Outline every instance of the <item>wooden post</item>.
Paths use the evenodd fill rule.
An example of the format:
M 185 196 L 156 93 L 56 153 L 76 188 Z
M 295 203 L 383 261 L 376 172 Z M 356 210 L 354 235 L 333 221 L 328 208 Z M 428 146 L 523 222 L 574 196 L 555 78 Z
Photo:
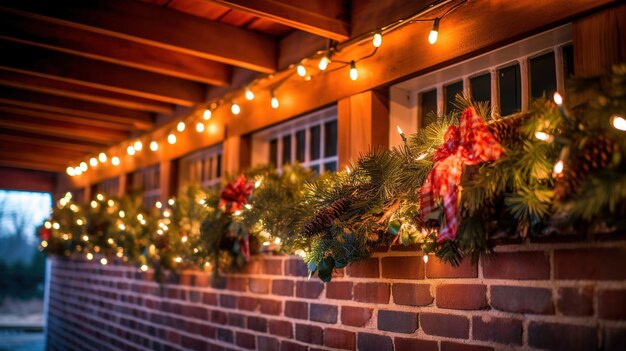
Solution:
M 338 106 L 338 163 L 340 169 L 345 167 L 352 161 L 356 161 L 360 155 L 366 153 L 371 149 L 378 146 L 385 148 L 389 148 L 389 138 L 388 134 L 389 126 L 389 91 L 386 89 L 378 91 L 373 90 L 361 93 L 339 101 Z
M 227 136 L 223 145 L 223 168 L 225 174 L 235 174 L 251 166 L 251 151 L 252 139 L 250 135 L 241 136 L 239 135 L 233 135 L 231 136 Z
M 119 175 L 118 182 L 118 196 L 121 197 L 127 192 L 127 180 L 128 176 L 126 173 L 122 173 Z
M 177 190 L 178 174 L 178 164 L 177 160 L 165 160 L 160 162 L 160 173 L 159 177 L 160 187 L 160 201 L 165 204 L 171 196 L 176 195 Z

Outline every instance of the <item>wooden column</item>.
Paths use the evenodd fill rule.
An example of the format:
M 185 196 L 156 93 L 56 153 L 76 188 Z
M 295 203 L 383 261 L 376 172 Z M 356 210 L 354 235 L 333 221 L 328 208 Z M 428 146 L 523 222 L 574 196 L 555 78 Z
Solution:
M 250 135 L 241 136 L 239 135 L 233 135 L 231 136 L 227 136 L 223 144 L 223 168 L 225 174 L 234 174 L 244 170 L 251 166 L 251 151 L 252 141 Z
M 119 175 L 118 180 L 118 196 L 121 197 L 124 195 L 125 195 L 127 188 L 127 181 L 128 175 L 125 173 L 123 173 Z
M 626 62 L 626 4 L 622 4 L 582 18 L 574 22 L 572 28 L 574 51 L 574 69 L 576 75 L 586 77 L 604 74 L 610 72 L 612 64 Z
M 165 160 L 160 162 L 160 173 L 159 177 L 160 187 L 160 201 L 163 203 L 167 203 L 168 199 L 176 194 L 177 190 L 178 174 L 178 164 L 177 160 Z
M 343 168 L 351 162 L 358 160 L 359 156 L 378 146 L 385 148 L 389 148 L 389 91 L 385 89 L 383 90 L 373 90 L 361 93 L 339 101 L 338 104 L 338 147 L 339 169 Z

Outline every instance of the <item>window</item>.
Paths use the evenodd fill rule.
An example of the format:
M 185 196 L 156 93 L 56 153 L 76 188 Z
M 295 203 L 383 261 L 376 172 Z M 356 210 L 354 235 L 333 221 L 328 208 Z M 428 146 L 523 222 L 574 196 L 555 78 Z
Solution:
M 265 130 L 255 133 L 252 138 L 253 142 L 252 160 L 254 164 L 264 164 L 269 163 L 275 165 L 280 170 L 283 165 L 297 162 L 304 166 L 314 170 L 319 173 L 329 171 L 336 171 L 338 159 L 337 140 L 338 136 L 337 113 L 336 106 L 332 106 L 283 123 Z
M 148 208 L 158 201 L 160 196 L 160 171 L 159 164 L 138 170 L 127 177 L 128 183 L 128 188 L 129 192 L 143 192 L 143 204 L 145 208 Z
M 562 48 L 563 52 L 564 70 L 565 78 L 567 79 L 574 75 L 575 74 L 574 67 L 574 49 L 572 44 L 568 44 L 570 45 L 566 45 Z
M 103 194 L 107 198 L 115 197 L 119 195 L 119 178 L 116 177 L 102 181 L 96 184 L 92 197 L 94 197 L 98 194 Z
M 213 187 L 220 184 L 222 172 L 222 144 L 214 146 L 196 151 L 183 157 L 179 161 L 179 182 L 180 190 L 191 184 L 199 184 L 205 187 Z
M 553 51 L 546 54 L 530 59 L 530 75 L 531 97 L 535 99 L 543 97 L 551 98 L 557 89 L 556 84 L 556 78 L 555 55 Z
M 445 107 L 444 114 L 448 114 L 455 110 L 456 94 L 463 94 L 463 82 L 459 81 L 454 83 L 446 85 L 444 88 L 445 92 Z
M 500 110 L 500 115 L 505 116 L 521 111 L 522 104 L 521 99 L 521 76 L 519 63 L 499 70 L 498 69 L 499 87 L 499 94 L 500 98 L 499 102 Z
M 434 122 L 437 116 L 437 92 L 436 88 L 431 90 L 427 91 L 420 94 L 420 98 L 421 102 L 420 109 L 421 113 L 420 118 L 420 124 L 422 128 L 427 127 L 430 123 Z
M 486 73 L 481 75 L 470 78 L 470 86 L 471 96 L 474 101 L 481 102 L 486 102 L 491 106 L 491 75 L 488 73 Z

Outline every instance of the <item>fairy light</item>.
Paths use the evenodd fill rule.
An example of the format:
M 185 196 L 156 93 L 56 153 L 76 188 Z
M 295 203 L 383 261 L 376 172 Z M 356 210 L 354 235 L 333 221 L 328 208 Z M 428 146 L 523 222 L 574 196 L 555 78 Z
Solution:
M 82 239 L 84 240 L 82 241 L 88 242 L 89 241 L 89 237 L 87 235 L 83 235 Z
M 90 158 L 89 163 L 92 167 L 96 167 L 98 165 L 98 161 L 95 157 L 91 157 L 93 158 Z
M 155 207 L 159 209 L 163 208 L 162 207 L 162 203 L 160 201 L 156 201 L 155 203 Z
M 198 122 L 196 125 L 195 130 L 199 133 L 200 133 L 204 132 L 205 128 L 204 124 L 202 122 Z
M 255 188 L 259 188 L 261 186 L 263 179 L 261 178 L 257 180 L 256 179 L 254 186 Z
M 52 225 L 52 223 L 48 221 L 47 220 L 44 224 L 44 227 L 47 229 L 51 229 Z
M 428 264 L 429 258 L 427 254 L 424 254 L 423 257 L 423 261 L 426 265 L 427 262 Z
M 236 211 L 232 214 L 235 216 L 240 216 L 242 212 L 239 210 Z
M 113 157 L 112 157 L 111 161 L 112 165 L 117 166 L 120 164 L 120 160 L 119 157 L 115 156 Z
M 83 225 L 83 220 L 81 219 L 77 219 L 76 222 L 76 224 L 80 226 L 81 225 Z
M 347 174 L 351 174 L 352 171 L 351 170 L 349 166 L 345 166 L 347 167 L 345 169 Z
M 303 77 L 305 77 L 307 73 L 307 71 L 305 67 L 302 63 L 299 63 L 296 67 L 296 69 L 298 76 Z
M 415 159 L 419 161 L 425 159 L 427 157 L 428 153 L 423 153 L 419 155 L 419 156 Z
M 90 204 L 92 208 L 95 208 L 93 209 L 97 208 L 97 202 L 94 200 L 92 200 Z
M 179 263 L 182 262 L 182 258 L 179 256 L 175 258 L 175 262 Z
M 272 90 L 271 97 L 271 106 L 273 109 L 277 109 L 279 106 L 279 101 L 275 95 L 275 94 Z
M 553 137 L 549 134 L 541 131 L 537 131 L 535 134 L 535 138 L 539 140 L 547 142 L 551 142 L 553 139 Z
M 179 121 L 176 128 L 178 132 L 182 132 L 184 131 L 186 126 L 184 121 L 180 121 L 180 123 Z
M 83 173 L 82 168 L 81 170 L 79 166 L 78 166 L 74 168 L 74 172 L 76 176 L 80 176 Z
M 91 261 L 93 258 L 93 254 L 91 253 L 87 253 L 86 256 L 87 259 Z
M 122 210 L 121 209 L 118 213 L 119 217 L 121 218 L 125 218 L 125 212 Z
M 99 201 L 103 201 L 104 199 L 104 195 L 100 193 L 99 192 L 96 196 L 96 199 Z
M 175 204 L 175 200 L 174 198 L 170 198 L 169 200 L 168 198 L 168 203 L 171 207 L 172 206 Z
M 172 133 L 168 135 L 167 139 L 168 143 L 173 145 L 174 144 L 176 143 L 177 139 L 175 134 Z
M 212 115 L 212 111 L 209 109 L 205 109 L 203 113 L 203 119 L 208 121 L 209 120 L 211 119 Z
M 79 210 L 77 205 L 73 204 L 70 205 L 70 210 L 76 213 Z
M 103 163 L 107 161 L 107 157 L 106 153 L 102 152 L 100 154 L 99 152 L 98 158 L 101 163 Z
M 65 198 L 61 198 L 59 201 L 59 205 L 62 207 L 65 207 L 67 203 L 67 200 Z
M 617 115 L 613 115 L 611 118 L 611 124 L 613 127 L 614 128 L 621 131 L 626 131 L 626 119 L 625 119 L 621 116 Z
M 357 70 L 355 61 L 351 61 L 350 64 L 350 68 L 349 73 L 350 79 L 354 81 L 358 79 L 358 70 Z
M 253 91 L 248 87 L 246 87 L 245 90 L 245 98 L 249 101 L 255 100 L 254 99 L 255 96 Z
M 74 176 L 76 175 L 75 171 L 73 167 L 70 166 L 66 168 L 66 173 L 70 176 Z
M 428 38 L 428 42 L 432 45 L 434 45 L 437 41 L 438 37 L 439 25 L 440 20 L 439 18 L 435 18 L 433 26 L 429 34 Z
M 118 228 L 123 231 L 126 230 L 126 226 L 124 224 L 120 224 L 119 223 Z
M 562 95 L 558 92 L 555 92 L 553 96 L 553 100 L 557 105 L 561 106 L 563 103 L 563 99 Z
M 399 125 L 397 125 L 397 131 L 401 137 L 404 143 L 405 142 L 406 144 L 407 140 L 407 139 L 404 133 L 403 132 L 403 131 Z
M 166 210 L 163 211 L 163 215 L 165 218 L 169 218 L 171 214 L 171 212 L 170 211 L 166 209 Z
M 112 238 L 108 238 L 110 239 L 107 239 L 107 243 L 111 245 L 115 244 L 114 243 L 114 240 Z
M 100 263 L 103 265 L 107 265 L 108 261 L 106 258 L 101 258 Z
M 186 243 L 188 241 L 188 237 L 187 236 L 183 236 L 181 239 L 182 244 L 183 243 Z
M 136 151 L 133 145 L 129 145 L 127 148 L 127 154 L 131 156 L 135 155 Z
M 564 162 L 561 160 L 560 160 L 554 165 L 553 172 L 553 176 L 556 177 L 562 173 L 564 168 Z
M 86 172 L 88 170 L 88 166 L 86 162 L 81 162 L 79 166 L 81 171 L 84 172 Z
M 144 220 L 144 218 L 143 214 L 139 213 L 137 216 L 137 220 L 142 221 Z
M 326 70 L 331 61 L 330 56 L 331 58 L 331 53 L 329 50 L 320 60 L 318 67 L 319 69 L 323 71 Z
M 48 246 L 48 242 L 46 240 L 42 240 L 40 244 L 43 248 L 46 248 Z
M 372 42 L 373 46 L 376 48 L 380 47 L 382 43 L 382 34 L 380 30 L 377 30 L 374 34 Z
M 253 208 L 252 204 L 245 204 L 244 207 L 245 209 L 250 210 Z
M 241 111 L 241 110 L 240 106 L 236 103 L 232 103 L 231 107 L 231 111 L 234 115 L 238 115 Z
M 141 151 L 143 147 L 143 146 L 142 142 L 138 140 L 139 141 L 135 141 L 134 145 L 134 149 L 137 151 Z
M 146 272 L 148 270 L 148 266 L 144 264 L 145 265 L 141 265 L 140 269 L 141 271 Z
M 52 224 L 53 229 L 58 230 L 60 229 L 60 224 L 56 222 Z
M 109 199 L 107 202 L 107 204 L 110 208 L 111 207 L 114 205 L 114 201 L 113 199 Z
M 152 141 L 149 146 L 151 151 L 155 152 L 156 151 L 157 151 L 159 147 L 158 142 L 154 141 Z

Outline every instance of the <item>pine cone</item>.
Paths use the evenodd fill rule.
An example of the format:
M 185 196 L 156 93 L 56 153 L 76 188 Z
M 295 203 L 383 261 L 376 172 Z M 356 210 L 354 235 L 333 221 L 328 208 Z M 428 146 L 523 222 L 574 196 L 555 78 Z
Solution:
M 500 143 L 507 142 L 507 143 L 512 142 L 518 141 L 520 139 L 520 135 L 518 129 L 524 119 L 528 118 L 528 114 L 519 114 L 509 117 L 501 118 L 497 120 L 490 122 L 487 126 L 489 130 L 492 134 Z
M 304 224 L 301 231 L 303 235 L 309 237 L 327 230 L 332 226 L 332 222 L 348 211 L 353 200 L 353 197 L 347 197 L 338 200 L 331 204 L 329 207 L 319 210 L 310 221 Z

